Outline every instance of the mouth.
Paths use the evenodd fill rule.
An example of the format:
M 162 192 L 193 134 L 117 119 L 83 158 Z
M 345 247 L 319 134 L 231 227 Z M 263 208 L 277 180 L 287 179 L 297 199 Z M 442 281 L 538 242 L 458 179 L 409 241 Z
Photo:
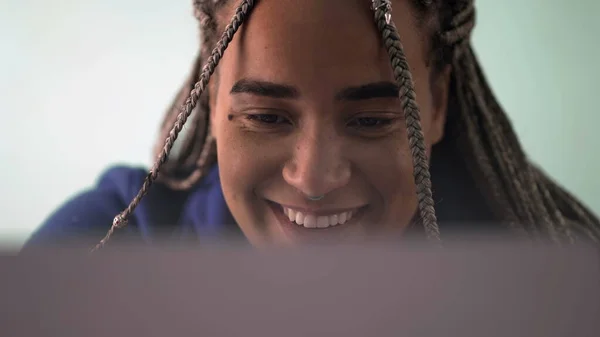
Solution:
M 276 216 L 283 225 L 292 226 L 300 229 L 319 230 L 323 230 L 341 226 L 345 227 L 355 222 L 357 218 L 366 206 L 359 207 L 340 210 L 324 211 L 311 211 L 294 208 L 269 201 L 269 203 Z
M 282 212 L 288 217 L 289 221 L 305 228 L 326 228 L 344 224 L 352 219 L 352 216 L 358 211 L 357 209 L 328 215 L 311 214 L 307 212 L 298 211 L 281 205 Z

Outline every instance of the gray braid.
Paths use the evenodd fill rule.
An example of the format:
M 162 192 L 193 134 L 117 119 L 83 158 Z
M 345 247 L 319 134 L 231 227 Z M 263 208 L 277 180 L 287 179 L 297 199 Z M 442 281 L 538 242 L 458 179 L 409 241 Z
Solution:
M 420 214 L 428 239 L 437 241 L 441 240 L 436 218 L 432 193 L 428 159 L 426 153 L 425 142 L 421 127 L 419 109 L 416 102 L 416 97 L 412 77 L 410 71 L 397 30 L 391 19 L 391 3 L 387 1 L 374 1 L 374 18 L 390 58 L 395 78 L 400 89 L 399 96 L 404 113 L 414 169 L 414 178 L 417 190 L 418 203 Z
M 530 164 L 520 144 L 507 116 L 496 100 L 489 87 L 472 49 L 466 41 L 474 25 L 475 18 L 472 0 L 458 0 L 444 1 L 438 0 L 438 6 L 445 6 L 448 12 L 439 40 L 444 47 L 452 51 L 453 84 L 457 97 L 457 107 L 448 112 L 460 114 L 454 129 L 466 131 L 456 144 L 460 155 L 469 161 L 468 166 L 472 171 L 479 187 L 487 192 L 483 194 L 501 219 L 507 220 L 511 228 L 534 238 L 547 236 L 555 242 L 574 242 L 575 232 L 594 240 L 598 239 L 598 220 L 592 215 L 586 217 L 584 209 L 574 198 L 567 200 L 567 196 L 561 194 L 557 199 L 557 192 L 567 193 L 550 182 L 542 173 Z M 574 220 L 569 220 L 566 216 L 573 216 Z
M 210 131 L 209 114 L 209 89 L 205 88 L 192 114 L 194 119 L 187 131 L 179 155 L 175 158 L 171 158 L 165 163 L 158 180 L 175 190 L 187 190 L 197 183 L 208 169 L 216 160 L 216 145 Z M 217 25 L 215 18 L 215 0 L 194 0 L 194 15 L 199 22 L 201 35 L 201 50 L 189 77 L 164 119 L 161 134 L 157 141 L 155 148 L 155 156 L 159 155 L 164 141 L 168 136 L 171 128 L 179 113 L 180 109 L 192 89 L 192 85 L 199 80 L 201 66 L 207 62 L 207 56 L 211 54 L 212 48 L 216 45 Z M 181 174 L 185 177 L 180 178 Z
M 158 176 L 160 168 L 166 161 L 176 139 L 195 106 L 198 100 L 208 83 L 211 76 L 222 57 L 225 50 L 233 38 L 240 26 L 248 16 L 254 6 L 254 0 L 243 0 L 238 7 L 232 20 L 225 30 L 221 38 L 217 44 L 202 71 L 200 79 L 195 85 L 189 96 L 169 134 L 165 141 L 163 149 L 160 153 L 158 158 L 152 167 L 144 182 L 142 187 L 138 193 L 123 212 L 116 216 L 110 229 L 104 238 L 94 247 L 93 251 L 97 250 L 103 247 L 117 228 L 121 228 L 126 226 L 128 218 L 148 191 L 151 186 Z

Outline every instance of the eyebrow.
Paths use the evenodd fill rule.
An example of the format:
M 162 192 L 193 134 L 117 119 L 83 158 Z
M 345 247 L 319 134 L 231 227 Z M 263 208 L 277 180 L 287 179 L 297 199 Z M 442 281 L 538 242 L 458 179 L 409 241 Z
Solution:
M 239 94 L 243 93 L 272 98 L 285 99 L 292 99 L 299 98 L 300 96 L 299 90 L 292 86 L 265 81 L 242 79 L 234 84 L 230 92 L 232 94 Z
M 242 79 L 234 84 L 229 94 L 248 94 L 270 98 L 283 99 L 296 99 L 300 97 L 300 92 L 297 88 L 293 86 L 266 81 L 247 79 Z M 399 95 L 399 87 L 395 84 L 391 82 L 377 82 L 353 87 L 345 88 L 335 95 L 335 100 L 340 101 L 359 101 L 380 98 L 397 98 Z
M 399 98 L 399 87 L 395 84 L 391 82 L 376 82 L 354 87 L 345 88 L 336 95 L 335 99 L 339 101 L 343 100 L 350 101 L 358 101 L 379 98 Z

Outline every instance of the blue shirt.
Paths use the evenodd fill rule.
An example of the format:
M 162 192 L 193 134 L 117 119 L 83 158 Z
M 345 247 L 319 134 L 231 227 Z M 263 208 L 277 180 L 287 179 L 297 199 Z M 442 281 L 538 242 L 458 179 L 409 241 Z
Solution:
M 199 242 L 243 237 L 225 202 L 220 182 L 218 168 L 216 164 L 203 179 L 195 187 L 188 191 L 174 191 L 162 184 L 155 183 L 132 215 L 127 226 L 116 231 L 109 243 L 129 239 L 144 243 L 153 244 L 160 242 L 179 242 L 184 241 Z M 112 225 L 113 218 L 128 206 L 141 187 L 148 172 L 144 169 L 119 166 L 110 169 L 102 174 L 95 187 L 74 197 L 52 214 L 32 236 L 26 246 L 61 243 L 70 239 L 77 239 L 77 242 L 95 244 L 101 240 Z M 437 216 L 444 234 L 459 231 L 475 232 L 483 230 L 499 230 L 499 222 L 495 221 L 483 199 L 478 188 L 464 167 L 457 165 L 450 166 L 432 165 L 432 182 Z M 422 233 L 422 228 L 413 229 L 410 233 L 418 232 Z
M 216 164 L 205 178 L 190 191 L 174 191 L 159 183 L 154 184 L 146 196 L 133 213 L 126 227 L 116 231 L 113 238 L 117 240 L 126 238 L 153 244 L 160 240 L 173 241 L 196 241 L 200 239 L 222 238 L 228 235 L 242 235 L 239 230 L 224 200 L 220 182 L 218 169 Z M 74 197 L 52 214 L 30 239 L 26 246 L 45 244 L 60 243 L 72 239 L 92 243 L 101 239 L 111 226 L 114 217 L 124 210 L 140 189 L 148 171 L 144 169 L 119 166 L 110 169 L 102 174 L 95 187 Z

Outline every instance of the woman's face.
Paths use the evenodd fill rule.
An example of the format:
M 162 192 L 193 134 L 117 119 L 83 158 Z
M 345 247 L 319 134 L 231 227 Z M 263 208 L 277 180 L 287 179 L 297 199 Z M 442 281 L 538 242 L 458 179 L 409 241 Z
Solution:
M 325 240 L 342 241 L 355 240 L 373 235 L 399 235 L 410 222 L 417 209 L 416 189 L 413 177 L 413 167 L 405 124 L 389 59 L 374 22 L 369 0 L 264 0 L 259 2 L 228 48 L 219 66 L 218 79 L 211 82 L 211 120 L 217 144 L 221 183 L 227 204 L 246 237 L 255 245 L 286 245 Z M 432 77 L 427 60 L 427 35 L 417 23 L 409 0 L 393 1 L 393 19 L 399 31 L 415 84 L 427 149 L 442 138 L 445 115 L 448 75 Z M 234 6 L 229 6 L 220 16 L 230 19 Z M 309 200 L 307 196 L 322 196 L 322 200 Z

